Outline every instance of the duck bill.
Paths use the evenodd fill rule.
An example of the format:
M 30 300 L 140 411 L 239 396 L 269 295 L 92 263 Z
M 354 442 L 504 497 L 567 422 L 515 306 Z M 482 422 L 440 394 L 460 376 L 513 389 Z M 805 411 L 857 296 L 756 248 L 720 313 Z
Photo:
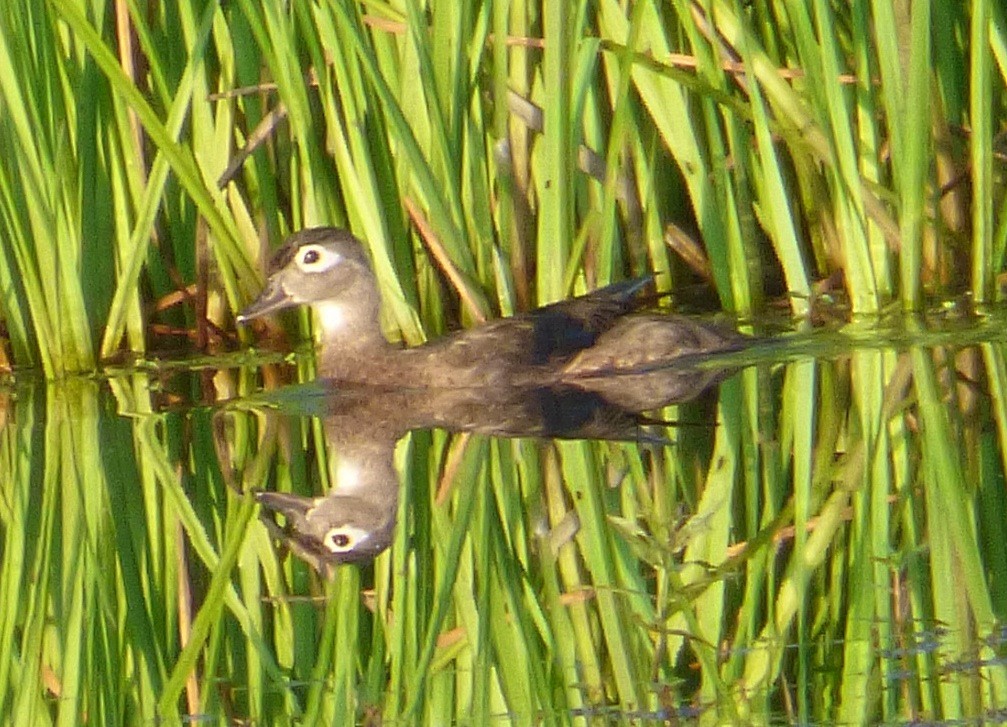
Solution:
M 270 313 L 290 307 L 297 304 L 286 291 L 278 280 L 271 280 L 258 297 L 237 316 L 237 322 L 243 323 Z
M 267 511 L 282 514 L 288 522 L 299 523 L 303 522 L 309 510 L 315 506 L 315 499 L 289 493 L 275 492 L 256 492 L 255 497 L 256 501 Z
M 314 506 L 314 499 L 288 493 L 266 492 L 257 492 L 254 497 L 267 514 L 260 514 L 260 518 L 272 537 L 279 541 L 283 546 L 314 568 L 321 576 L 331 579 L 334 574 L 334 565 L 329 554 L 321 549 L 321 545 L 312 538 L 301 533 L 299 526 L 304 524 L 307 512 Z M 283 514 L 287 521 L 287 527 L 281 527 L 273 517 L 273 513 Z

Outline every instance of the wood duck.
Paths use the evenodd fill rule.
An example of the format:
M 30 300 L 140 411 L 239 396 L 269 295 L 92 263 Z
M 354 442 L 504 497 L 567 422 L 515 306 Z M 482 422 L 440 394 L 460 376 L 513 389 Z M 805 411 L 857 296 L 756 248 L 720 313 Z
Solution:
M 349 232 L 335 227 L 309 228 L 291 235 L 271 260 L 266 288 L 238 317 L 239 324 L 278 310 L 302 304 L 311 306 L 316 315 L 320 342 L 319 372 L 322 377 L 379 386 L 442 387 L 479 387 L 575 384 L 616 373 L 637 372 L 705 354 L 742 348 L 749 339 L 740 334 L 678 316 L 658 313 L 633 313 L 642 305 L 641 293 L 650 281 L 650 277 L 616 283 L 581 296 L 453 334 L 415 348 L 401 349 L 389 343 L 383 336 L 379 322 L 380 298 L 376 279 L 362 243 Z
M 318 415 L 323 427 L 328 467 L 326 492 L 315 497 L 292 493 L 259 491 L 254 495 L 262 508 L 259 517 L 276 539 L 322 574 L 330 577 L 338 564 L 367 562 L 378 556 L 394 539 L 401 480 L 395 466 L 396 442 L 409 431 L 434 427 L 454 432 L 473 432 L 490 436 L 577 439 L 608 439 L 663 444 L 667 441 L 647 427 L 655 421 L 610 402 L 605 395 L 578 386 L 477 388 L 378 388 L 366 386 L 327 387 L 320 381 L 276 391 L 270 411 Z M 646 403 L 648 409 L 692 399 L 727 373 L 664 368 L 649 375 L 660 382 L 632 377 L 620 388 L 637 389 L 633 396 Z M 656 393 L 678 392 L 673 400 L 647 400 Z

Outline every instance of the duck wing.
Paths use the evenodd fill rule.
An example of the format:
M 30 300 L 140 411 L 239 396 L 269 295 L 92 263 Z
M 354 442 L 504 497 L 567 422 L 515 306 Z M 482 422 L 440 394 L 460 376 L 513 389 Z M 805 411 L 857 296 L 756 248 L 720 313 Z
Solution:
M 409 385 L 409 380 L 422 381 L 425 386 L 484 386 L 544 383 L 557 375 L 561 366 L 579 352 L 590 347 L 624 315 L 638 308 L 642 303 L 640 293 L 652 280 L 652 275 L 612 284 L 584 295 L 545 306 L 523 314 L 490 322 L 397 354 L 400 372 L 405 372 L 403 385 Z
M 652 282 L 652 275 L 607 286 L 582 296 L 548 305 L 522 315 L 500 319 L 397 354 L 398 360 L 396 379 L 401 385 L 446 386 L 450 387 L 524 385 L 568 382 L 584 388 L 586 379 L 618 373 L 642 373 L 652 368 L 712 353 L 738 350 L 752 343 L 750 338 L 729 329 L 672 314 L 642 313 L 628 316 L 649 300 L 640 293 Z
M 530 361 L 533 365 L 542 365 L 563 360 L 580 351 L 594 346 L 599 337 L 614 326 L 621 317 L 639 308 L 643 301 L 640 294 L 653 280 L 653 276 L 649 275 L 630 280 L 618 282 L 598 289 L 587 294 L 541 307 L 521 317 L 531 322 Z

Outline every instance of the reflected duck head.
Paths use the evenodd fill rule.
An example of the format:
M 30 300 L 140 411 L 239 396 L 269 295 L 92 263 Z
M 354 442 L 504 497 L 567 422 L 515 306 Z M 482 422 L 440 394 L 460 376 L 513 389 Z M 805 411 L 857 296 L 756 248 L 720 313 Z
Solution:
M 366 562 L 372 560 L 389 547 L 393 536 L 395 521 L 395 503 L 387 507 L 355 495 L 331 493 L 322 497 L 307 497 L 289 493 L 271 492 L 257 492 L 254 496 L 265 512 L 260 516 L 268 529 L 290 549 L 324 575 L 331 575 L 334 566 L 343 563 Z M 283 525 L 277 522 L 276 514 L 282 515 L 285 521 Z
M 237 322 L 242 323 L 298 305 L 310 305 L 317 312 L 322 338 L 371 339 L 380 335 L 380 299 L 374 274 L 362 243 L 348 231 L 331 227 L 308 228 L 291 235 L 270 261 L 266 286 L 257 298 L 238 315 Z

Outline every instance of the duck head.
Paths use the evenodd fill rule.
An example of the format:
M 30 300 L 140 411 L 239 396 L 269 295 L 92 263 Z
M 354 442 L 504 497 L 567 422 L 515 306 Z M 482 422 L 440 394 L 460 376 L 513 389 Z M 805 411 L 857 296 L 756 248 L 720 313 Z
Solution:
M 349 232 L 338 228 L 321 227 L 302 230 L 289 237 L 270 261 L 266 286 L 257 298 L 236 319 L 240 324 L 296 305 L 309 305 L 316 313 L 322 340 L 349 344 L 373 341 L 380 336 L 380 299 L 374 274 L 361 242 Z
M 391 544 L 395 523 L 395 502 L 379 503 L 354 495 L 333 493 L 320 497 L 310 497 L 278 492 L 257 492 L 255 496 L 264 512 L 260 515 L 268 529 L 292 551 L 324 575 L 331 576 L 334 566 L 343 563 L 365 562 L 373 560 Z M 280 525 L 275 515 L 282 515 L 285 522 Z

